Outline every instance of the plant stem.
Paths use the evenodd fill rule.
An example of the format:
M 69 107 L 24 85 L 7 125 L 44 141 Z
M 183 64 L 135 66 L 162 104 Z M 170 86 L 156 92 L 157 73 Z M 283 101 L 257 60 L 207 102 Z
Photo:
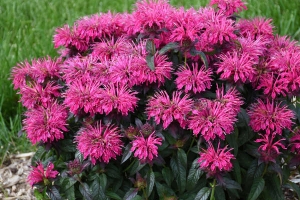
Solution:
M 210 198 L 210 200 L 214 200 L 215 199 L 214 196 L 216 183 L 216 179 L 214 179 L 212 186 L 212 190 Z
M 143 195 L 145 200 L 149 200 L 148 199 L 145 189 L 143 187 L 142 191 L 143 189 Z

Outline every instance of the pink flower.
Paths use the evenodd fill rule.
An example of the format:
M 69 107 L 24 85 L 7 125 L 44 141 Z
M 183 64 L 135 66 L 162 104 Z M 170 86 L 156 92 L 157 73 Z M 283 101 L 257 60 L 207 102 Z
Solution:
M 83 111 L 86 113 L 90 113 L 90 115 L 95 115 L 97 112 L 102 113 L 102 111 L 98 109 L 101 106 L 100 101 L 100 96 L 102 96 L 103 90 L 104 89 L 100 88 L 101 84 L 98 80 L 91 79 L 88 81 L 82 81 L 82 79 L 77 79 L 72 82 L 72 83 L 63 95 L 65 97 L 64 104 L 68 107 L 69 107 L 71 112 L 76 115 L 81 113 Z
M 132 142 L 132 146 L 130 150 L 132 152 L 134 152 L 134 157 L 136 157 L 143 163 L 147 162 L 151 162 L 153 159 L 154 158 L 158 156 L 158 145 L 161 145 L 162 143 L 162 139 L 158 137 L 155 136 L 153 131 L 152 135 L 151 133 L 146 139 L 144 136 L 136 136 L 134 140 Z
M 28 179 L 27 179 L 30 185 L 32 186 L 36 184 L 41 183 L 46 184 L 44 185 L 50 184 L 50 180 L 56 178 L 59 172 L 55 170 L 53 170 L 54 168 L 54 164 L 50 162 L 48 163 L 46 170 L 41 162 L 39 163 L 38 163 L 37 167 L 33 167 L 33 168 L 29 175 L 28 174 Z
M 192 101 L 187 94 L 182 97 L 182 92 L 178 91 L 173 92 L 172 97 L 172 101 L 166 91 L 159 91 L 161 92 L 156 92 L 149 100 L 146 109 L 147 114 L 149 119 L 154 116 L 154 120 L 158 125 L 162 120 L 163 124 L 163 128 L 166 129 L 170 124 L 173 120 L 177 120 L 182 128 L 185 128 L 187 124 L 187 117 L 192 107 Z
M 205 101 L 200 100 L 198 109 L 193 110 L 193 112 L 189 119 L 189 123 L 188 128 L 191 129 L 196 137 L 200 133 L 206 141 L 214 140 L 217 136 L 224 141 L 226 134 L 230 134 L 234 129 L 234 124 L 236 120 L 236 115 L 231 109 L 219 102 L 207 100 Z
M 279 148 L 280 146 L 282 149 L 286 149 L 284 145 L 280 142 L 286 139 L 281 139 L 276 142 L 273 142 L 275 135 L 270 135 L 264 134 L 266 135 L 259 134 L 262 138 L 254 140 L 256 141 L 254 142 L 261 143 L 263 144 L 258 148 L 258 152 L 260 153 L 260 160 L 266 163 L 271 162 L 272 162 L 276 163 L 275 159 L 277 158 L 280 153 Z
M 53 82 L 48 82 L 44 87 L 40 84 L 38 84 L 32 83 L 31 86 L 26 85 L 20 88 L 21 99 L 19 100 L 21 101 L 23 106 L 29 109 L 41 105 L 45 107 L 50 103 L 54 101 L 56 97 L 58 97 L 61 95 L 59 90 L 62 88 Z
M 281 135 L 283 129 L 291 129 L 292 123 L 293 125 L 292 119 L 296 118 L 295 117 L 294 113 L 285 106 L 280 106 L 280 104 L 275 103 L 273 99 L 270 103 L 269 99 L 265 104 L 260 98 L 257 103 L 253 104 L 248 112 L 250 119 L 249 125 L 250 125 L 255 132 L 262 130 L 266 131 L 266 135 L 268 135 L 273 134 L 273 135 L 277 134 Z
M 111 158 L 116 159 L 116 157 L 122 153 L 122 147 L 123 143 L 121 140 L 121 136 L 117 127 L 115 127 L 112 125 L 103 125 L 101 121 L 94 126 L 89 125 L 86 127 L 79 130 L 78 134 L 75 139 L 77 143 L 77 147 L 79 151 L 83 154 L 85 160 L 88 156 L 94 165 L 96 164 L 97 160 L 101 162 L 108 163 Z
M 66 125 L 67 116 L 68 118 L 67 112 L 64 106 L 57 104 L 59 103 L 53 102 L 55 103 L 50 103 L 45 107 L 40 106 L 33 109 L 28 110 L 25 114 L 26 118 L 22 121 L 24 126 L 23 129 L 25 130 L 30 141 L 34 144 L 38 142 L 42 142 L 44 143 L 51 142 L 55 140 L 63 139 L 64 135 L 63 133 L 67 131 Z
M 232 15 L 233 13 L 237 13 L 243 10 L 247 10 L 247 8 L 244 2 L 240 0 L 211 0 L 210 3 L 210 5 L 217 5 L 217 6 L 220 10 L 221 11 L 225 12 L 226 15 Z
M 272 19 L 258 18 L 254 18 L 250 20 L 244 19 L 242 19 L 237 22 L 237 27 L 239 30 L 241 35 L 245 36 L 245 38 L 248 34 L 252 39 L 255 39 L 260 36 L 267 39 L 273 39 L 273 32 Z
M 182 66 L 180 67 L 178 72 L 174 73 L 178 76 L 175 81 L 177 86 L 179 90 L 184 88 L 185 93 L 189 93 L 187 92 L 192 91 L 195 93 L 204 91 L 211 88 L 212 75 L 212 71 L 208 68 L 207 71 L 203 65 L 199 70 L 197 62 L 192 64 L 192 68 L 191 70 L 189 66 Z
M 257 73 L 254 67 L 253 68 L 254 63 L 250 56 L 246 53 L 242 53 L 239 55 L 237 51 L 232 51 L 234 52 L 229 52 L 225 54 L 222 54 L 218 57 L 222 60 L 216 65 L 218 66 L 217 73 L 221 74 L 220 77 L 225 80 L 232 80 L 232 78 L 234 82 L 236 82 L 240 81 L 244 83 L 248 81 L 250 81 L 250 82 L 254 80 Z
M 300 131 L 297 131 L 295 135 L 290 138 L 291 151 L 297 153 L 299 156 L 300 152 Z
M 224 148 L 220 148 L 218 144 L 218 146 L 216 150 L 215 149 L 211 143 L 209 141 L 209 146 L 207 150 L 202 149 L 204 151 L 200 153 L 200 157 L 198 160 L 199 165 L 200 163 L 200 168 L 208 173 L 208 176 L 216 176 L 223 172 L 229 172 L 232 168 L 233 166 L 231 162 L 232 159 L 235 159 L 233 154 L 229 152 L 233 149 L 228 149 L 226 145 Z
M 229 41 L 237 38 L 236 34 L 234 32 L 236 28 L 234 26 L 234 21 L 230 19 L 223 15 L 223 13 L 219 12 L 214 12 L 206 9 L 202 9 L 201 11 L 200 9 L 200 15 L 204 17 L 201 21 L 205 22 L 204 23 L 204 27 L 203 27 L 205 31 L 201 34 L 200 39 L 201 40 L 205 41 L 205 43 L 209 43 L 212 45 L 218 44 L 222 44 L 226 41 L 229 42 Z
M 55 49 L 61 46 L 62 46 L 70 49 L 75 48 L 79 51 L 83 51 L 87 50 L 88 46 L 87 41 L 84 40 L 79 37 L 79 33 L 78 28 L 76 25 L 72 27 L 72 28 L 67 25 L 65 25 L 65 26 L 61 28 L 57 28 L 55 32 L 56 32 L 53 39 Z
M 272 99 L 274 99 L 281 94 L 281 95 L 285 96 L 290 92 L 288 88 L 289 81 L 289 77 L 286 76 L 289 74 L 285 73 L 279 73 L 277 77 L 274 73 L 266 73 L 260 76 L 259 82 L 256 88 L 256 90 L 263 89 L 263 93 L 266 95 L 270 95 Z
M 100 113 L 105 112 L 106 115 L 113 111 L 113 109 L 115 109 L 120 113 L 125 116 L 128 115 L 128 112 L 133 112 L 136 106 L 139 99 L 135 96 L 138 92 L 132 91 L 125 85 L 119 85 L 115 86 L 114 84 L 110 84 L 105 86 L 104 85 L 104 89 L 101 95 L 99 95 L 100 103 L 98 106 L 99 107 L 98 109 Z
M 217 88 L 216 93 L 216 101 L 220 102 L 222 104 L 226 107 L 232 110 L 235 116 L 236 115 L 239 113 L 241 105 L 243 105 L 243 102 L 240 96 L 239 97 L 239 92 L 234 88 L 230 88 L 229 90 L 224 93 L 224 89 L 223 84 L 221 88 Z

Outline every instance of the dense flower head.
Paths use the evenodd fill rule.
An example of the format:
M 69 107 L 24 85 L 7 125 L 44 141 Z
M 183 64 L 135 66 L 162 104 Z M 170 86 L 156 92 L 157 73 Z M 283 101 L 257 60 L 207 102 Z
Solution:
M 154 158 L 158 156 L 158 145 L 160 145 L 162 144 L 162 140 L 161 138 L 156 136 L 154 132 L 147 137 L 143 136 L 144 135 L 139 136 L 136 136 L 134 140 L 130 143 L 132 143 L 132 146 L 130 150 L 132 152 L 134 152 L 134 157 L 138 158 L 142 163 L 149 162 L 151 162 Z
M 262 130 L 266 132 L 266 135 L 275 134 L 281 135 L 283 129 L 291 129 L 292 123 L 293 125 L 292 119 L 296 118 L 295 117 L 294 112 L 290 110 L 284 105 L 280 105 L 280 103 L 273 102 L 275 101 L 273 100 L 268 100 L 265 102 L 260 99 L 257 101 L 258 102 L 253 104 L 248 112 L 250 119 L 250 120 L 249 124 L 253 130 L 257 132 Z
M 131 34 L 142 33 L 148 36 L 152 37 L 156 34 L 162 31 L 163 28 L 171 26 L 172 22 L 169 20 L 169 16 L 173 15 L 174 11 L 172 10 L 174 10 L 168 2 L 167 0 L 143 0 L 141 1 L 137 1 L 135 10 L 132 14 L 131 23 L 129 20 L 128 33 L 129 34 Z
M 38 84 L 33 83 L 29 86 L 30 85 L 26 85 L 20 88 L 20 90 L 19 94 L 21 94 L 20 102 L 21 101 L 23 106 L 29 109 L 41 105 L 45 107 L 50 103 L 54 101 L 57 96 L 58 98 L 61 94 L 59 90 L 61 89 L 61 86 L 60 86 L 53 82 L 48 82 L 45 86 Z
M 237 13 L 243 10 L 247 10 L 247 8 L 245 4 L 242 0 L 211 0 L 210 3 L 210 5 L 217 5 L 217 7 L 227 15 L 231 15 L 235 13 Z
M 136 96 L 137 92 L 130 90 L 126 85 L 118 84 L 116 85 L 112 84 L 108 84 L 110 85 L 105 85 L 103 91 L 99 97 L 100 103 L 99 101 L 98 109 L 100 113 L 105 112 L 103 113 L 108 114 L 115 110 L 123 115 L 127 116 L 129 112 L 133 112 L 136 106 L 139 99 Z
M 108 163 L 112 159 L 116 159 L 116 157 L 122 153 L 122 149 L 123 143 L 121 139 L 122 137 L 119 132 L 118 128 L 112 125 L 104 125 L 101 121 L 96 123 L 94 126 L 90 125 L 86 127 L 80 129 L 77 136 L 75 140 L 77 143 L 77 147 L 79 151 L 84 155 L 84 159 L 89 158 L 94 166 L 97 161 Z
M 54 179 L 59 173 L 58 171 L 54 170 L 54 164 L 50 162 L 48 164 L 45 169 L 43 165 L 40 161 L 40 163 L 37 163 L 37 166 L 32 168 L 27 180 L 31 186 L 35 186 L 33 185 L 40 183 L 47 185 L 50 184 L 51 179 Z
M 214 140 L 217 136 L 224 141 L 226 135 L 231 133 L 234 129 L 234 124 L 236 120 L 236 114 L 228 107 L 223 105 L 221 102 L 208 100 L 204 100 L 200 99 L 196 108 L 192 111 L 192 115 L 189 118 L 189 123 L 188 128 L 191 129 L 196 137 L 200 133 L 206 141 Z
M 281 149 L 286 149 L 286 147 L 280 142 L 284 140 L 285 139 L 281 139 L 275 142 L 274 139 L 275 139 L 275 135 L 271 135 L 263 134 L 265 135 L 260 134 L 261 138 L 255 140 L 256 143 L 261 143 L 261 146 L 259 146 L 258 151 L 260 154 L 260 159 L 261 161 L 266 163 L 271 162 L 276 162 L 275 160 L 278 156 L 280 153 L 279 147 L 283 148 Z
M 236 88 L 231 88 L 225 92 L 224 93 L 224 88 L 222 84 L 222 87 L 216 89 L 216 101 L 220 102 L 222 104 L 226 107 L 232 110 L 235 116 L 236 115 L 239 113 L 241 105 L 243 105 L 243 101 L 241 98 L 239 93 Z
M 218 68 L 216 72 L 222 75 L 220 75 L 221 79 L 228 80 L 234 80 L 232 81 L 237 82 L 239 81 L 243 83 L 250 81 L 250 82 L 254 80 L 257 73 L 254 67 L 253 66 L 254 63 L 249 54 L 245 53 L 241 53 L 241 54 L 236 51 L 232 51 L 234 52 L 228 52 L 225 54 L 221 54 L 219 57 L 221 61 L 217 64 Z
M 220 174 L 220 173 L 229 172 L 233 167 L 232 163 L 231 162 L 232 159 L 235 159 L 233 154 L 229 152 L 233 149 L 228 149 L 227 145 L 223 148 L 219 148 L 219 144 L 216 150 L 213 146 L 209 141 L 209 147 L 205 150 L 204 148 L 200 153 L 200 157 L 198 160 L 199 165 L 200 163 L 200 168 L 208 173 L 208 176 L 216 176 Z
M 212 74 L 212 73 L 211 69 L 207 69 L 203 66 L 199 68 L 197 63 L 192 63 L 192 67 L 188 66 L 181 66 L 177 72 L 175 74 L 178 76 L 175 81 L 178 89 L 180 90 L 184 88 L 184 92 L 187 93 L 190 91 L 192 91 L 195 93 L 204 91 L 211 88 Z
M 185 128 L 187 124 L 187 118 L 189 113 L 190 113 L 193 103 L 192 101 L 187 94 L 182 97 L 182 92 L 175 91 L 172 95 L 172 99 L 171 99 L 166 91 L 159 91 L 154 94 L 149 100 L 147 106 L 146 111 L 149 119 L 154 116 L 154 120 L 158 125 L 162 120 L 163 124 L 163 128 L 166 129 L 170 124 L 173 120 L 177 120 L 182 128 Z
M 290 139 L 291 151 L 296 153 L 299 154 L 300 154 L 300 131 L 298 130 Z
M 72 84 L 68 85 L 68 88 L 64 94 L 63 94 L 65 98 L 64 100 L 64 104 L 68 107 L 69 107 L 71 112 L 76 115 L 81 113 L 83 110 L 85 113 L 89 113 L 92 115 L 96 114 L 97 112 L 102 113 L 102 110 L 99 110 L 100 104 L 100 96 L 102 96 L 103 90 L 104 89 L 100 88 L 101 84 L 100 82 L 94 79 L 90 79 L 89 81 L 84 81 L 81 79 L 77 79 L 72 82 Z
M 23 125 L 24 125 L 23 129 L 25 130 L 30 141 L 34 144 L 38 142 L 46 143 L 65 138 L 63 133 L 67 131 L 67 124 L 66 122 L 68 115 L 65 107 L 55 102 L 47 104 L 47 107 L 39 106 L 29 110 L 24 113 L 26 117 L 23 121 Z
M 252 39 L 255 39 L 260 36 L 267 39 L 273 39 L 273 30 L 272 19 L 267 19 L 260 17 L 261 18 L 246 19 L 242 19 L 237 22 L 237 27 L 239 30 L 241 35 L 245 36 L 249 35 Z

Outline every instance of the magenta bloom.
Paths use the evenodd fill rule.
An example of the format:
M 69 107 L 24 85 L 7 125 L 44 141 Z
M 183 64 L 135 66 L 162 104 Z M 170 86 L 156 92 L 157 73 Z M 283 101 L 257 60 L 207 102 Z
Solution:
M 26 79 L 28 79 L 28 77 L 33 77 L 33 71 L 31 70 L 31 66 L 29 62 L 27 61 L 25 61 L 21 63 L 16 64 L 18 65 L 14 67 L 13 66 L 11 74 L 11 78 L 13 82 L 14 88 L 15 90 L 21 88 L 21 87 L 26 85 Z
M 260 134 L 260 135 L 263 138 L 261 138 L 254 141 L 258 143 L 262 143 L 262 144 L 258 149 L 258 151 L 260 154 L 261 155 L 260 160 L 266 163 L 271 162 L 272 162 L 276 163 L 275 159 L 277 158 L 280 153 L 279 148 L 280 146 L 282 149 L 286 149 L 284 145 L 280 142 L 286 139 L 281 139 L 276 142 L 273 142 L 275 135 L 264 135 Z
M 233 13 L 237 13 L 243 10 L 247 10 L 247 8 L 244 2 L 240 0 L 211 0 L 210 3 L 210 5 L 217 5 L 217 6 L 220 10 L 221 11 L 225 12 L 226 15 L 232 15 Z
M 248 112 L 250 119 L 249 125 L 250 125 L 255 132 L 262 130 L 266 131 L 267 136 L 268 135 L 273 134 L 273 135 L 277 134 L 281 135 L 283 129 L 291 129 L 292 123 L 293 125 L 292 119 L 296 118 L 295 117 L 294 113 L 285 106 L 280 106 L 280 104 L 274 103 L 273 99 L 270 103 L 269 99 L 265 104 L 260 98 L 257 103 L 253 104 Z
M 101 121 L 94 126 L 89 125 L 85 128 L 80 129 L 76 138 L 77 146 L 78 150 L 82 153 L 85 160 L 88 156 L 94 165 L 95 165 L 97 161 L 108 163 L 111 158 L 116 159 L 116 157 L 122 153 L 122 149 L 123 143 L 121 139 L 123 137 L 119 133 L 118 128 L 111 125 L 103 125 Z
M 100 103 L 98 106 L 98 110 L 100 113 L 105 112 L 103 113 L 108 114 L 113 111 L 113 109 L 117 110 L 120 113 L 125 116 L 128 115 L 128 112 L 133 112 L 136 106 L 139 99 L 135 96 L 137 92 L 131 90 L 125 85 L 119 85 L 115 86 L 114 84 L 110 84 L 105 86 L 104 85 L 104 89 L 100 96 L 99 94 Z
M 199 70 L 198 68 L 198 64 L 196 63 L 192 65 L 192 69 L 189 68 L 191 67 L 182 66 L 180 67 L 178 72 L 174 73 L 178 76 L 175 81 L 177 86 L 179 90 L 184 88 L 185 93 L 189 93 L 187 92 L 192 91 L 195 93 L 204 91 L 211 88 L 212 75 L 212 71 L 208 68 L 207 71 L 203 65 Z
M 295 135 L 290 138 L 291 151 L 296 153 L 299 154 L 300 154 L 300 132 L 298 131 Z
M 45 107 L 40 106 L 33 109 L 28 110 L 25 114 L 26 118 L 23 121 L 24 129 L 27 134 L 27 136 L 32 143 L 35 144 L 38 142 L 42 142 L 44 143 L 51 142 L 55 140 L 63 139 L 64 135 L 63 133 L 67 131 L 66 124 L 67 119 L 68 115 L 65 107 L 55 102 L 54 103 L 50 103 Z
M 59 172 L 55 170 L 53 170 L 54 168 L 54 164 L 50 162 L 49 162 L 46 168 L 45 169 L 42 163 L 38 163 L 37 167 L 33 167 L 33 168 L 29 175 L 27 180 L 31 186 L 36 185 L 34 184 L 42 183 L 46 185 L 50 183 L 50 180 L 56 178 Z
M 225 135 L 230 133 L 234 130 L 234 126 L 233 126 L 236 121 L 235 114 L 231 109 L 219 102 L 215 102 L 208 100 L 206 101 L 200 102 L 201 106 L 199 108 L 192 111 L 193 113 L 189 119 L 189 123 L 188 128 L 191 129 L 196 137 L 200 133 L 206 141 L 214 140 L 217 136 L 223 140 L 225 139 Z
M 21 99 L 19 100 L 21 101 L 23 106 L 29 109 L 41 105 L 45 107 L 47 107 L 47 105 L 55 100 L 55 98 L 60 96 L 60 91 L 61 87 L 57 85 L 53 82 L 48 82 L 44 88 L 41 84 L 37 84 L 33 83 L 31 86 L 25 85 L 20 88 Z
M 182 97 L 181 98 L 182 92 L 175 91 L 172 95 L 172 101 L 166 91 L 159 91 L 161 92 L 157 92 L 149 99 L 146 110 L 149 119 L 154 116 L 154 120 L 158 125 L 162 120 L 163 124 L 163 128 L 166 129 L 174 119 L 177 120 L 182 128 L 185 128 L 187 124 L 187 116 L 191 110 L 193 102 L 192 101 L 187 94 Z
M 198 160 L 199 165 L 200 163 L 200 168 L 208 173 L 208 176 L 215 176 L 223 172 L 227 172 L 231 170 L 233 166 L 231 162 L 232 159 L 235 159 L 233 154 L 229 152 L 233 149 L 228 149 L 226 145 L 224 148 L 219 148 L 219 144 L 217 149 L 215 151 L 215 149 L 211 143 L 209 141 L 209 146 L 207 150 L 202 149 L 204 151 L 200 153 L 200 157 Z
M 237 27 L 242 35 L 246 37 L 248 35 L 253 39 L 255 39 L 260 36 L 267 39 L 273 39 L 273 32 L 272 19 L 258 18 L 254 18 L 250 20 L 244 19 L 239 20 L 237 24 Z
M 250 82 L 254 80 L 257 74 L 256 70 L 253 66 L 254 62 L 253 61 L 249 55 L 245 53 L 243 53 L 239 55 L 237 51 L 232 51 L 234 52 L 229 52 L 225 54 L 222 54 L 218 57 L 222 60 L 218 64 L 218 66 L 217 73 L 222 74 L 219 76 L 223 79 L 228 80 L 232 80 L 236 82 L 240 81 L 244 83 L 248 81 L 250 81 Z
M 97 81 L 92 79 L 86 82 L 82 81 L 82 79 L 77 79 L 71 84 L 64 94 L 65 100 L 64 99 L 64 104 L 69 107 L 71 112 L 76 115 L 81 113 L 82 110 L 86 113 L 90 113 L 92 115 L 96 114 L 97 112 L 102 113 L 101 110 L 99 112 L 100 102 L 100 98 L 98 97 L 102 96 L 103 91 L 104 90 L 100 88 L 101 84 Z
M 132 146 L 130 150 L 132 152 L 134 152 L 134 157 L 136 157 L 143 163 L 147 162 L 151 162 L 153 159 L 154 158 L 158 156 L 158 145 L 161 145 L 162 143 L 162 139 L 158 137 L 155 136 L 153 131 L 152 135 L 151 133 L 146 139 L 144 136 L 136 136 L 134 140 L 132 142 Z
M 235 115 L 237 115 L 239 113 L 241 105 L 243 105 L 243 102 L 240 96 L 238 91 L 234 88 L 230 88 L 224 95 L 224 89 L 223 84 L 221 88 L 217 88 L 216 93 L 216 100 L 218 101 L 226 107 L 232 110 L 234 114 Z

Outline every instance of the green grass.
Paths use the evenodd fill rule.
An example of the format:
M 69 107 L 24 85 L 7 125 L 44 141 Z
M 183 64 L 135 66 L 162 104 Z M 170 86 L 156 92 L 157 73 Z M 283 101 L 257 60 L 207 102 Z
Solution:
M 0 0 L 0 36 L 1 40 L 0 59 L 0 140 L 0 164 L 4 157 L 7 153 L 19 151 L 21 152 L 31 150 L 31 145 L 27 142 L 25 137 L 18 138 L 17 134 L 21 128 L 21 119 L 23 110 L 18 102 L 19 97 L 13 89 L 9 79 L 11 67 L 26 59 L 30 60 L 48 55 L 53 56 L 57 55 L 52 43 L 52 38 L 55 28 L 63 25 L 67 23 L 71 24 L 79 17 L 99 12 L 105 12 L 109 10 L 116 12 L 131 11 L 134 0 L 62 0 Z M 298 40 L 300 39 L 300 9 L 300 0 L 248 0 L 248 10 L 242 13 L 241 15 L 248 18 L 256 16 L 263 16 L 272 18 L 277 32 L 282 35 L 286 34 Z M 171 4 L 178 6 L 182 5 L 188 8 L 192 6 L 197 9 L 201 6 L 207 5 L 208 0 L 170 0 Z

